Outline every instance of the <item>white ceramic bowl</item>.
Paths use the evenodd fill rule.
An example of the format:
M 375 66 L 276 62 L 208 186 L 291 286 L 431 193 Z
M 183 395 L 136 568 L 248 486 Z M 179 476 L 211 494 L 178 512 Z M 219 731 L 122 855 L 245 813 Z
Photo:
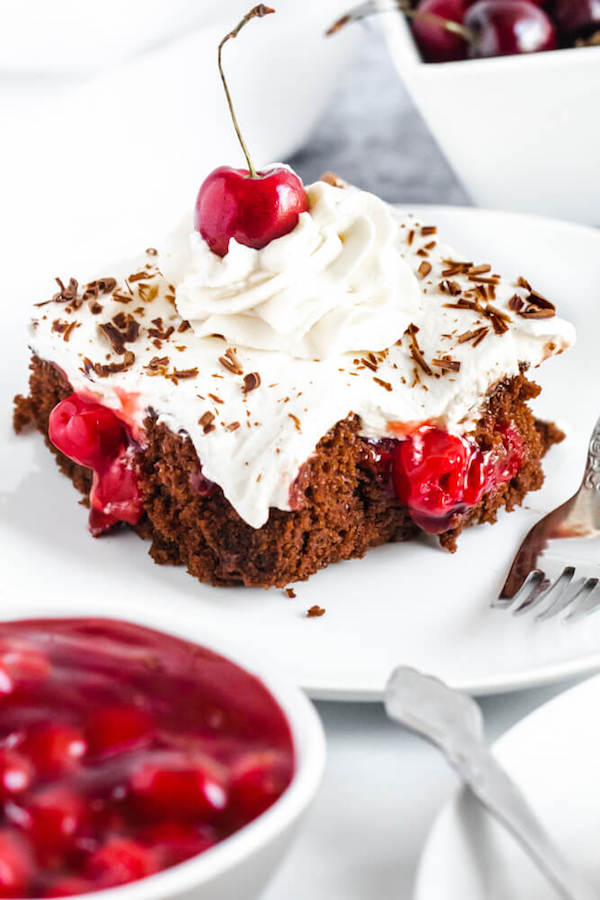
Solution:
M 378 0 L 383 12 L 381 17 L 392 59 L 420 111 L 447 158 L 477 205 L 546 215 L 600 225 L 600 127 L 597 112 L 600 107 L 600 48 L 560 50 L 536 54 L 436 64 L 423 63 L 405 16 L 389 10 L 389 0 Z
M 321 723 L 312 705 L 298 688 L 293 686 L 245 651 L 240 651 L 230 642 L 195 627 L 192 639 L 187 621 L 179 621 L 166 611 L 156 612 L 142 618 L 122 612 L 122 618 L 194 641 L 219 653 L 258 677 L 272 694 L 285 714 L 290 725 L 296 757 L 296 770 L 290 786 L 273 806 L 255 820 L 202 855 L 158 874 L 126 886 L 84 895 L 87 900 L 174 900 L 254 900 L 259 896 L 290 846 L 300 823 L 319 786 L 325 764 L 325 739 Z M 101 616 L 105 603 L 87 604 L 67 602 L 59 609 L 49 610 L 47 605 L 28 601 L 3 599 L 2 615 L 4 620 L 86 615 Z M 112 611 L 103 613 L 106 617 L 117 618 Z

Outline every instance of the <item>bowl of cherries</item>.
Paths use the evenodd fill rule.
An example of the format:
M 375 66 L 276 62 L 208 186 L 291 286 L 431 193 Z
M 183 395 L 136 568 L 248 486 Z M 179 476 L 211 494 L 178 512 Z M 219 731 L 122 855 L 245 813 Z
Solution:
M 233 900 L 257 898 L 286 850 L 304 812 L 317 789 L 324 763 L 324 736 L 316 713 L 301 692 L 230 649 L 228 642 L 202 635 L 200 644 L 180 638 L 191 626 L 164 613 L 164 631 L 120 620 L 95 617 L 48 617 L 47 611 L 40 617 L 0 622 L 0 898 L 107 897 L 122 900 Z M 15 604 L 13 614 L 23 616 L 23 603 Z
M 371 5 L 379 10 L 393 61 L 434 136 L 477 205 L 542 214 L 600 225 L 600 180 L 597 161 L 600 156 L 600 129 L 596 112 L 600 107 L 600 0 L 413 0 L 409 3 L 375 0 Z

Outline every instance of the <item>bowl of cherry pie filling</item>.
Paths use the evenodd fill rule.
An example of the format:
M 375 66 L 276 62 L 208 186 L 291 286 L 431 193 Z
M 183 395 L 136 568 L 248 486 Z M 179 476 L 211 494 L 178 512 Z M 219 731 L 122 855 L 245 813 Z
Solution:
M 58 898 L 91 894 L 133 900 L 199 897 L 220 900 L 257 897 L 292 839 L 296 826 L 317 788 L 324 762 L 324 740 L 319 720 L 303 694 L 274 680 L 252 664 L 249 671 L 217 651 L 126 621 L 95 618 L 13 619 L 0 624 L 0 898 Z

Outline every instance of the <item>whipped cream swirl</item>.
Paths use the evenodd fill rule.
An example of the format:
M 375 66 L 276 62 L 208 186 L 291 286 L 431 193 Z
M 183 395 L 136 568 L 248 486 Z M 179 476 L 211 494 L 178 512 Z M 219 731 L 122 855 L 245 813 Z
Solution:
M 182 318 L 189 320 L 197 337 L 221 334 L 231 343 L 254 349 L 283 351 L 296 358 L 321 359 L 352 351 L 385 349 L 400 338 L 421 307 L 421 295 L 417 279 L 403 257 L 398 224 L 389 206 L 372 194 L 349 187 L 340 189 L 322 181 L 308 188 L 310 212 L 301 214 L 296 229 L 258 251 L 231 241 L 228 254 L 222 259 L 211 251 L 203 238 L 187 224 L 177 231 L 162 265 L 167 279 L 176 286 L 176 307 Z

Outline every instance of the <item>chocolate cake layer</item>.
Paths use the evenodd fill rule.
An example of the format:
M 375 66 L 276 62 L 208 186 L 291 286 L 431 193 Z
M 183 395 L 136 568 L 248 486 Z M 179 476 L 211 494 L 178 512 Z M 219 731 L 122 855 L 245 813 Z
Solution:
M 136 531 L 151 541 L 150 554 L 157 564 L 182 564 L 198 580 L 216 585 L 281 586 L 304 579 L 332 562 L 363 556 L 371 546 L 416 538 L 420 531 L 381 476 L 373 446 L 359 436 L 359 421 L 355 416 L 338 423 L 319 443 L 315 452 L 303 467 L 293 488 L 296 510 L 289 512 L 272 509 L 267 524 L 255 530 L 241 519 L 217 486 L 204 482 L 197 455 L 190 439 L 174 433 L 149 415 L 145 423 L 147 441 L 137 454 L 137 474 L 146 512 Z M 553 425 L 536 420 L 526 403 L 539 393 L 539 387 L 522 374 L 498 385 L 489 397 L 473 437 L 484 452 L 500 440 L 496 425 L 510 421 L 517 427 L 525 446 L 525 461 L 516 476 L 507 485 L 484 496 L 477 506 L 453 519 L 449 530 L 438 537 L 442 546 L 453 552 L 459 533 L 468 525 L 495 521 L 499 508 L 510 510 L 521 504 L 526 494 L 541 487 L 543 480 L 541 461 L 549 448 L 565 436 Z M 30 422 L 45 436 L 60 468 L 86 496 L 91 488 L 91 472 L 71 461 L 52 446 L 47 437 L 48 417 L 55 405 L 73 391 L 64 375 L 51 363 L 32 358 L 29 397 L 16 397 L 15 428 L 19 432 Z

